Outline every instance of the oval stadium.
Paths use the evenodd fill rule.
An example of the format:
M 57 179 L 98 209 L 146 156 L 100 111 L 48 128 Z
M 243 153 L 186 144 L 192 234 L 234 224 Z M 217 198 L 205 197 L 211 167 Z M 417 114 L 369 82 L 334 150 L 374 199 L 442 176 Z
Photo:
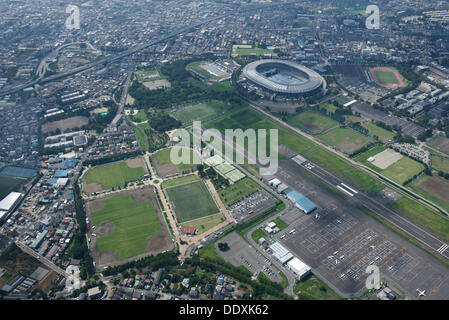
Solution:
M 266 60 L 259 60 L 246 65 L 243 70 L 243 74 L 248 80 L 261 87 L 271 92 L 290 95 L 311 95 L 325 89 L 326 83 L 323 77 L 316 72 L 302 65 L 290 61 L 271 59 Z

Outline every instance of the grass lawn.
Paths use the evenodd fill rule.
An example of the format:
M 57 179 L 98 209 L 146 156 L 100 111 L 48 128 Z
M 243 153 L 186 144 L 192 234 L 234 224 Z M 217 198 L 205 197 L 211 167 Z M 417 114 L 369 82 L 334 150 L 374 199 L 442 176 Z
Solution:
M 366 160 L 373 156 L 387 149 L 387 146 L 383 145 L 376 145 L 367 151 L 356 156 L 355 159 L 359 162 L 372 169 L 379 172 L 381 171 L 381 169 Z
M 134 115 L 130 115 L 129 118 L 134 122 L 138 123 L 143 122 L 148 120 L 146 112 L 143 110 L 139 110 L 137 114 Z
M 274 219 L 273 221 L 279 229 L 280 230 L 282 230 L 288 227 L 288 224 L 279 218 Z
M 394 73 L 389 71 L 376 71 L 374 72 L 376 77 L 381 84 L 399 84 L 399 82 Z
M 162 188 L 168 188 L 177 186 L 185 184 L 188 184 L 192 182 L 200 181 L 201 179 L 200 177 L 194 174 L 192 174 L 190 175 L 184 176 L 179 178 L 168 180 L 162 182 Z
M 366 122 L 361 125 L 364 127 L 368 130 L 370 135 L 372 136 L 376 136 L 384 143 L 390 141 L 388 140 L 393 140 L 394 134 L 394 133 L 383 128 L 379 127 L 374 124 L 370 122 Z
M 437 135 L 428 142 L 429 145 L 438 150 L 449 155 L 449 138 L 448 138 L 443 135 Z
M 327 170 L 338 173 L 352 168 L 352 166 L 348 163 L 327 151 L 323 149 L 317 147 L 306 153 L 304 156 L 322 167 Z
M 199 181 L 168 188 L 166 191 L 169 196 L 172 203 L 173 203 L 177 218 L 181 223 L 219 213 L 220 211 L 218 207 L 204 182 L 202 181 Z
M 223 201 L 226 206 L 229 206 L 235 203 L 252 194 L 261 189 L 260 185 L 258 184 L 250 178 L 247 177 L 223 189 L 218 192 L 222 201 Z
M 194 121 L 198 121 L 212 118 L 222 113 L 230 107 L 225 103 L 221 101 L 215 100 L 205 102 L 194 105 L 188 106 L 180 110 L 173 113 L 174 117 L 183 123 L 183 125 L 190 125 Z
M 134 125 L 132 128 L 135 134 L 137 141 L 139 145 L 142 150 L 146 150 L 146 145 L 145 138 L 144 134 L 136 127 Z
M 307 111 L 300 113 L 292 118 L 288 118 L 287 122 L 291 125 L 300 129 L 308 132 L 312 134 L 319 134 L 325 131 L 338 125 L 338 123 L 330 118 L 319 113 L 311 111 Z
M 359 133 L 354 130 L 347 128 L 335 128 L 318 137 L 319 139 L 332 146 L 348 154 L 352 154 L 364 146 L 372 141 L 372 139 Z
M 166 77 L 161 75 L 157 70 L 151 70 L 147 71 L 139 71 L 135 73 L 135 75 L 138 81 L 141 82 L 156 81 L 154 80 L 166 79 Z
M 158 163 L 161 164 L 172 163 L 171 159 L 170 158 L 171 150 L 173 149 L 169 148 L 160 151 L 155 154 Z M 197 154 L 190 150 L 190 163 L 185 164 L 183 163 L 177 165 L 179 170 L 183 170 L 191 168 L 196 167 L 196 164 L 193 163 L 196 162 L 196 160 Z M 195 162 L 194 160 L 194 155 L 195 156 Z
M 301 281 L 298 281 L 295 286 L 294 289 L 295 294 L 297 294 L 300 300 L 337 300 L 342 299 L 333 290 L 317 277 L 314 274 Z
M 197 229 L 198 230 L 198 234 L 200 234 L 219 224 L 224 221 L 225 221 L 225 217 L 222 213 L 218 213 L 218 214 L 211 215 L 184 223 L 182 225 L 193 227 Z
M 402 185 L 408 180 L 414 176 L 418 174 L 424 170 L 424 165 L 408 157 L 404 157 L 399 160 L 385 169 L 381 171 L 382 174 L 392 180 Z
M 104 208 L 91 214 L 92 223 L 97 227 L 105 222 L 113 223 L 114 227 L 113 232 L 109 235 L 97 237 L 97 245 L 99 252 L 111 251 L 117 254 L 118 259 L 125 259 L 147 252 L 147 243 L 151 236 L 155 235 L 161 232 L 161 226 L 155 208 L 151 202 L 140 203 L 133 201 L 131 195 L 125 195 L 119 196 L 105 200 Z
M 143 167 L 133 168 L 128 167 L 125 161 L 120 162 L 92 168 L 88 171 L 85 177 L 86 184 L 94 183 L 98 183 L 102 185 L 103 189 L 107 190 L 116 187 L 123 186 L 127 183 L 136 180 L 146 174 Z
M 448 173 L 449 173 L 449 158 L 435 155 L 432 155 L 432 166 L 435 170 L 442 171 Z
M 422 205 L 408 198 L 404 197 L 391 204 L 391 207 L 407 219 L 408 219 L 413 223 L 425 229 L 434 234 L 442 240 L 449 243 L 449 220 L 443 217 L 436 214 Z
M 348 171 L 344 173 L 344 176 L 348 178 L 353 182 L 354 182 L 356 186 L 363 188 L 366 191 L 371 191 L 378 188 L 382 183 L 369 175 L 359 170 L 354 168 L 353 170 Z
M 251 238 L 252 236 L 253 240 L 257 242 L 260 238 L 262 238 L 266 237 L 266 233 L 262 230 L 261 229 L 257 229 L 252 233 Z
M 232 53 L 233 55 L 244 56 L 248 56 L 253 55 L 260 56 L 265 54 L 269 54 L 278 55 L 274 53 L 274 50 L 264 49 L 256 47 L 252 48 L 242 48 L 237 46 L 233 46 Z
M 406 186 L 407 187 L 443 208 L 449 212 L 449 181 L 443 178 L 436 175 L 434 176 L 430 176 L 423 174 L 417 179 L 416 179 Z
M 324 108 L 325 109 L 329 112 L 333 113 L 339 108 L 333 104 L 329 102 L 324 102 L 319 105 L 320 108 Z

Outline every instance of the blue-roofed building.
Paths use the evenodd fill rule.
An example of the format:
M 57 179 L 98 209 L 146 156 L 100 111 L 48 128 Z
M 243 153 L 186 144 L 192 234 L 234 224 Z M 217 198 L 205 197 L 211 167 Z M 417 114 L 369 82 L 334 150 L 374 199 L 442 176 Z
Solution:
M 295 206 L 302 210 L 304 213 L 308 214 L 316 209 L 316 205 L 310 200 L 306 197 L 300 193 L 290 188 L 285 189 L 283 192 L 291 201 L 295 203 Z
M 69 169 L 74 168 L 77 164 L 78 160 L 76 159 L 69 159 L 64 161 L 63 161 L 60 166 L 61 169 Z
M 66 170 L 57 170 L 54 175 L 55 178 L 64 178 L 68 177 L 68 171 Z

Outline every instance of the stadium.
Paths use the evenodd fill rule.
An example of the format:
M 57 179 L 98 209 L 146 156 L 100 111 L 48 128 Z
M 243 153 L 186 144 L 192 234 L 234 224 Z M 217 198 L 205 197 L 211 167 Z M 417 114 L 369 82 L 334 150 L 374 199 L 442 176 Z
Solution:
M 315 94 L 326 88 L 326 83 L 324 78 L 314 71 L 302 65 L 290 61 L 271 59 L 254 61 L 243 68 L 243 75 L 251 82 L 273 93 L 292 96 L 306 96 Z

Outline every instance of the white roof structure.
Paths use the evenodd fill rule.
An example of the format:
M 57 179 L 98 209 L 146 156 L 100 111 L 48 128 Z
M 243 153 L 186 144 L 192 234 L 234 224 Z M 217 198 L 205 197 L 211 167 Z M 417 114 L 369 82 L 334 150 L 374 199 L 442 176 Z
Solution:
M 1 201 L 0 202 L 0 211 L 9 211 L 23 195 L 23 194 L 16 192 L 12 192 Z
M 294 257 L 283 245 L 278 242 L 276 242 L 269 246 L 273 253 L 273 256 L 277 259 L 283 264 L 287 263 L 290 260 Z
M 271 185 L 275 187 L 277 187 L 280 183 L 281 185 L 281 181 L 279 179 L 275 178 L 269 181 L 270 186 Z
M 274 229 L 276 227 L 276 223 L 275 222 L 271 222 L 267 225 L 271 228 Z
M 300 279 L 308 274 L 311 270 L 311 268 L 306 264 L 297 258 L 295 257 L 288 262 L 287 265 L 294 273 L 298 275 Z

